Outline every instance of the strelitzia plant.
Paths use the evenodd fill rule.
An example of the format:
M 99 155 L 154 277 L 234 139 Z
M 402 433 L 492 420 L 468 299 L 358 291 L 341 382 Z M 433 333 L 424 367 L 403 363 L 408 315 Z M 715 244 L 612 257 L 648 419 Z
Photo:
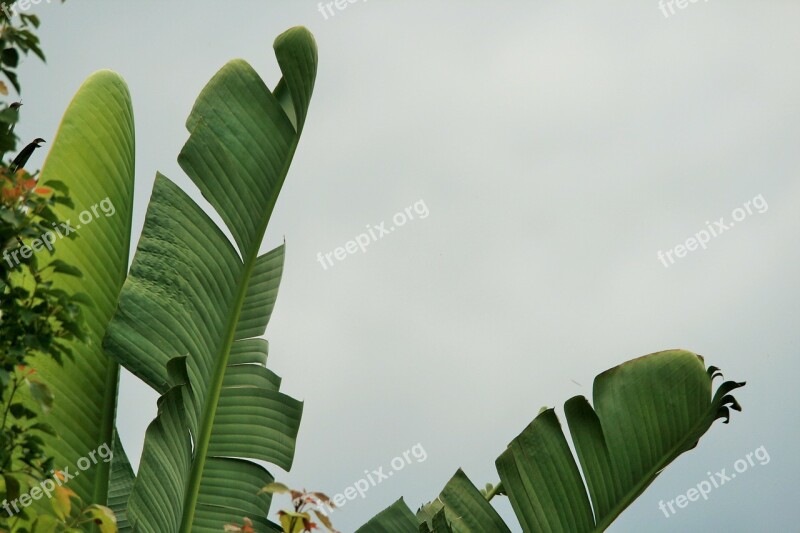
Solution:
M 55 256 L 86 273 L 84 281 L 60 275 L 54 283 L 65 290 L 82 289 L 87 295 L 87 343 L 72 342 L 76 357 L 61 368 L 41 359 L 35 366 L 57 398 L 48 420 L 60 437 L 48 442 L 58 464 L 74 464 L 82 455 L 104 443 L 114 444 L 114 460 L 84 473 L 71 487 L 84 501 L 108 505 L 116 514 L 120 532 L 183 533 L 222 531 L 226 524 L 261 532 L 282 528 L 267 518 L 273 492 L 260 490 L 275 480 L 256 460 L 291 469 L 303 404 L 280 392 L 280 378 L 266 368 L 268 345 L 262 337 L 274 307 L 284 262 L 284 245 L 262 254 L 261 244 L 306 122 L 317 69 L 317 47 L 305 28 L 292 28 L 275 39 L 274 51 L 283 76 L 271 90 L 243 59 L 226 64 L 201 92 L 186 123 L 189 137 L 177 160 L 222 221 L 222 228 L 173 181 L 157 173 L 142 233 L 130 271 L 128 267 L 133 189 L 133 121 L 128 90 L 120 77 L 107 71 L 94 74 L 82 87 L 68 109 L 42 172 L 42 182 L 60 180 L 70 187 L 75 207 L 61 206 L 58 215 L 66 219 L 105 196 L 117 209 L 116 216 L 81 230 L 81 246 L 64 243 Z M 401 500 L 364 526 L 360 531 L 510 531 L 490 503 L 498 495 L 507 495 L 524 531 L 601 532 L 678 456 L 693 447 L 716 419 L 739 407 L 729 392 L 743 384 L 725 381 L 712 396 L 712 381 L 719 373 L 691 351 L 673 350 L 636 359 L 601 374 L 595 381 L 593 405 L 580 396 L 569 400 L 564 408 L 581 467 L 574 461 L 554 410 L 544 409 L 496 461 L 500 481 L 482 494 L 459 469 L 437 499 L 414 514 Z M 120 363 L 160 394 L 157 417 L 148 427 L 138 473 L 134 474 L 114 429 Z M 286 511 L 280 520 L 295 528 L 308 523 Z M 80 403 L 57 399 L 81 398 Z
M 383 531 L 412 532 L 508 532 L 512 531 L 489 502 L 499 495 L 507 496 L 523 530 L 533 532 L 587 533 L 604 531 L 656 478 L 662 470 L 682 454 L 694 448 L 713 422 L 722 418 L 728 424 L 731 409 L 739 411 L 741 407 L 730 393 L 745 384 L 726 380 L 714 393 L 711 382 L 722 374 L 715 366 L 706 367 L 702 356 L 683 350 L 668 350 L 635 359 L 603 372 L 594 379 L 593 407 L 584 396 L 574 396 L 563 405 L 578 460 L 577 464 L 554 409 L 546 407 L 495 461 L 501 482 L 480 491 L 460 468 L 435 500 L 413 513 L 401 498 L 357 531 L 363 533 Z

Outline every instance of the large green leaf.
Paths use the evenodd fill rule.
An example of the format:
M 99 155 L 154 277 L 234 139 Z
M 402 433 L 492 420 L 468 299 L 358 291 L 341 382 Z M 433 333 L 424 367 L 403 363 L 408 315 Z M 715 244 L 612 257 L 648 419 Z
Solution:
M 436 515 L 442 510 L 450 528 L 456 532 L 469 532 L 492 531 L 498 533 L 511 532 L 497 512 L 482 493 L 476 488 L 460 468 L 447 484 L 437 499 L 426 506 L 417 513 L 417 518 L 421 521 L 427 523 L 434 531 Z
M 114 441 L 114 423 L 119 373 L 118 363 L 104 354 L 101 343 L 108 323 L 116 308 L 117 299 L 127 272 L 130 241 L 134 177 L 134 126 L 129 94 L 126 84 L 116 73 L 101 70 L 89 77 L 81 87 L 67 109 L 41 173 L 41 184 L 58 181 L 67 186 L 74 208 L 59 206 L 54 209 L 61 220 L 69 221 L 75 233 L 55 242 L 55 254 L 52 259 L 76 267 L 83 273 L 81 279 L 64 273 L 53 274 L 54 287 L 73 293 L 84 292 L 90 301 L 84 308 L 88 337 L 86 344 L 76 340 L 70 346 L 75 359 L 64 358 L 62 367 L 47 356 L 38 356 L 32 363 L 42 381 L 46 382 L 55 395 L 53 409 L 42 418 L 55 429 L 57 437 L 48 442 L 57 468 L 67 467 L 75 473 L 77 461 L 104 445 L 112 448 Z M 88 503 L 106 503 L 111 466 L 109 462 L 99 460 L 70 482 L 69 487 Z M 39 259 L 40 268 L 52 261 L 44 250 Z
M 132 530 L 127 518 L 127 505 L 130 493 L 135 479 L 135 475 L 119 439 L 117 435 L 115 437 L 113 451 L 114 452 L 109 489 L 107 506 L 115 513 L 117 523 L 118 533 L 130 533 Z
M 497 460 L 496 464 L 502 483 L 502 489 L 508 496 L 524 532 L 578 533 L 603 531 L 652 483 L 660 472 L 680 455 L 696 446 L 700 438 L 719 417 L 728 420 L 730 408 L 740 410 L 738 403 L 729 393 L 745 383 L 724 382 L 712 397 L 712 380 L 720 374 L 714 366 L 706 370 L 702 357 L 684 350 L 671 350 L 638 358 L 604 372 L 595 379 L 593 391 L 594 409 L 582 395 L 574 397 L 565 403 L 565 413 L 581 468 L 576 464 L 554 409 L 543 410 Z M 459 470 L 437 500 L 421 509 L 416 518 L 425 531 L 451 531 L 458 532 L 509 531 L 478 490 Z M 417 531 L 412 525 L 395 531 Z M 382 531 L 365 527 L 362 532 Z M 403 514 L 395 508 L 391 515 Z M 446 523 L 441 525 L 442 510 Z
M 267 343 L 257 337 L 263 334 L 273 308 L 283 266 L 284 246 L 259 256 L 259 248 L 300 137 L 316 74 L 316 45 L 309 31 L 295 27 L 276 38 L 274 48 L 283 77 L 272 93 L 248 63 L 236 59 L 222 68 L 201 92 L 186 123 L 190 135 L 177 161 L 221 217 L 236 243 L 235 248 L 209 216 L 182 190 L 162 174 L 157 175 L 140 242 L 105 342 L 108 352 L 160 394 L 158 414 L 147 430 L 139 471 L 128 504 L 128 520 L 136 531 L 157 533 L 221 531 L 225 523 L 238 522 L 246 515 L 262 530 L 269 527 L 266 517 L 270 496 L 256 493 L 273 478 L 265 469 L 248 459 L 262 460 L 290 469 L 303 404 L 278 392 L 280 380 L 263 366 L 267 356 Z
M 405 503 L 401 498 L 382 511 L 368 522 L 358 529 L 355 533 L 409 533 L 418 531 L 418 522 L 414 515 Z

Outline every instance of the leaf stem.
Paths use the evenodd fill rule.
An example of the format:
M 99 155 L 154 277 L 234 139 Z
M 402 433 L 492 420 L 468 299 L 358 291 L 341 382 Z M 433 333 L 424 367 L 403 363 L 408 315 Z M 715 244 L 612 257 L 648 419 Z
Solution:
M 489 491 L 486 495 L 486 499 L 487 501 L 491 501 L 499 492 L 503 490 L 502 481 L 500 481 L 493 487 L 491 491 Z

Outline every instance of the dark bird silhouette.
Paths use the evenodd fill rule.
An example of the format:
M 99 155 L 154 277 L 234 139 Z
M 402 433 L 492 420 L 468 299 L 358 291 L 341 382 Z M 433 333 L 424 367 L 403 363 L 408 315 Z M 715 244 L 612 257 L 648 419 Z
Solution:
M 10 164 L 9 168 L 12 172 L 16 172 L 18 169 L 23 168 L 35 150 L 40 147 L 40 143 L 44 143 L 46 141 L 41 138 L 36 138 L 36 139 L 23 148 Z
M 19 108 L 23 105 L 21 101 L 17 102 L 14 102 L 8 106 L 11 109 L 19 110 Z M 9 127 L 7 133 L 9 134 L 13 133 L 15 127 L 15 123 L 12 123 Z

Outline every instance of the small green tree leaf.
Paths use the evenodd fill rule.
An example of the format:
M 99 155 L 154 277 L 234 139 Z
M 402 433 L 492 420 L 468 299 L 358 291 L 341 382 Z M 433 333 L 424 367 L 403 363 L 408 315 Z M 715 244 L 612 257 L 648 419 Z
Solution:
M 49 387 L 40 381 L 29 379 L 28 382 L 32 399 L 36 402 L 45 413 L 50 411 L 53 405 L 54 397 L 52 392 Z M 49 426 L 46 424 L 41 424 L 44 426 Z
M 48 264 L 46 268 L 53 268 L 55 273 L 61 273 L 79 278 L 83 277 L 82 272 L 78 268 L 71 265 L 60 259 L 55 259 Z
M 276 481 L 265 486 L 260 490 L 258 494 L 268 493 L 272 494 L 291 493 L 291 489 L 290 489 L 285 485 Z

